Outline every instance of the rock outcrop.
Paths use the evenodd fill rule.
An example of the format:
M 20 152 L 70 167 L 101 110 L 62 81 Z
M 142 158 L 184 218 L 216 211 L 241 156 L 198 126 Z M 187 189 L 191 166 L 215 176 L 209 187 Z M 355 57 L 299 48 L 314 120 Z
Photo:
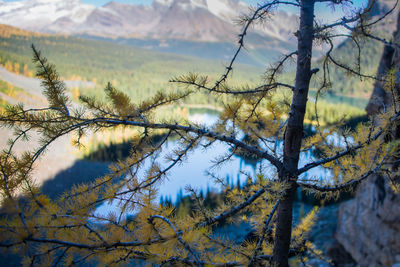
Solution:
M 383 177 L 377 176 L 370 178 L 357 189 L 355 199 L 348 201 L 340 206 L 339 211 L 336 238 L 342 245 L 346 251 L 350 253 L 353 259 L 361 266 L 391 266 L 400 261 L 400 195 L 394 193 L 385 181 Z
M 387 182 L 389 178 L 375 175 L 360 185 L 355 194 L 355 198 L 342 204 L 339 209 L 336 237 L 344 248 L 360 266 L 393 266 L 397 263 L 400 263 L 400 194 L 395 194 Z M 383 110 L 390 104 L 391 98 L 385 91 L 382 83 L 376 81 L 373 94 L 366 110 L 371 117 L 378 112 Z M 377 76 L 382 78 L 388 70 L 395 66 L 400 71 L 400 49 L 387 46 L 384 51 L 380 64 Z M 397 30 L 393 35 L 393 39 L 396 43 L 400 44 L 400 21 L 398 21 Z M 399 130 L 395 130 L 394 134 L 396 138 L 400 138 Z

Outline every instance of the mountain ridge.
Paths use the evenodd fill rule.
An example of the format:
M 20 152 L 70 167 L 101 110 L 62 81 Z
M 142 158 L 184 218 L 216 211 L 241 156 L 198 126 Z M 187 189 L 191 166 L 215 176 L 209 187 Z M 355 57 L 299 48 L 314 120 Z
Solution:
M 137 38 L 166 39 L 177 39 L 208 42 L 232 42 L 240 31 L 240 27 L 234 23 L 234 19 L 249 11 L 249 7 L 243 2 L 239 0 L 154 0 L 151 6 L 127 4 L 112 1 L 100 7 L 84 4 L 79 0 L 23 0 L 16 2 L 0 2 L 0 23 L 6 24 L 28 30 L 47 33 L 59 33 L 75 35 L 89 34 L 88 35 L 113 38 L 133 36 Z M 287 23 L 287 21 L 297 21 L 297 17 L 280 11 L 267 27 L 256 27 L 252 31 L 261 36 L 276 39 L 287 42 L 294 38 L 293 33 L 298 23 Z

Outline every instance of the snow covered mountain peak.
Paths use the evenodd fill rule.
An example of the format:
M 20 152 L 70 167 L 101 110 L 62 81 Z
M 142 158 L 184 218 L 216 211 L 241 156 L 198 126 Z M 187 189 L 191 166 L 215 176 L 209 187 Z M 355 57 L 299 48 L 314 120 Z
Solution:
M 81 0 L 22 0 L 22 1 L 25 6 L 30 5 L 30 6 L 45 5 L 58 5 L 56 6 L 62 5 L 69 6 L 73 5 L 77 5 L 81 4 Z
M 7 2 L 0 1 L 0 23 L 6 24 L 28 30 L 50 33 L 83 34 L 106 37 L 121 37 L 128 36 L 137 38 L 166 39 L 176 39 L 218 42 L 232 41 L 240 30 L 233 22 L 242 12 L 249 12 L 246 4 L 240 0 L 154 0 L 151 6 L 124 4 L 115 0 L 101 7 L 85 4 L 80 0 L 26 0 Z M 286 26 L 294 23 L 276 23 L 267 29 L 258 30 L 259 33 L 286 41 L 293 31 Z M 293 19 L 286 15 L 282 18 L 287 21 Z
M 162 5 L 169 6 L 175 1 L 173 0 L 154 0 L 153 3 L 154 5 L 154 3 Z
M 248 7 L 244 2 L 237 0 L 206 0 L 207 4 L 208 10 L 216 16 L 220 17 L 225 20 L 229 20 L 231 21 L 236 17 L 242 12 L 247 11 Z
M 176 5 L 184 6 L 187 8 L 189 7 L 193 9 L 196 8 L 205 8 L 215 15 L 219 16 L 228 13 L 236 13 L 240 10 L 234 10 L 239 5 L 247 8 L 247 6 L 244 2 L 237 0 L 154 0 L 152 5 L 157 5 L 157 4 L 169 7 Z
M 3 3 L 0 7 L 0 23 L 8 24 L 14 26 L 29 30 L 40 31 L 45 31 L 46 27 L 57 20 L 63 17 L 68 17 L 72 20 L 78 22 L 84 21 L 89 14 L 96 8 L 90 5 L 84 4 L 79 0 L 24 0 L 20 1 Z

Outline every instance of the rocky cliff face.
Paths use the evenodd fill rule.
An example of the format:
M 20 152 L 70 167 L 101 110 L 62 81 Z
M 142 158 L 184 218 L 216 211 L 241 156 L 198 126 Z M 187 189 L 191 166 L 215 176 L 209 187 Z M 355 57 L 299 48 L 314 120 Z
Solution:
M 400 195 L 395 193 L 387 186 L 383 177 L 376 176 L 371 178 L 360 186 L 357 191 L 355 199 L 349 201 L 341 205 L 339 209 L 338 222 L 336 236 L 337 240 L 341 243 L 346 251 L 349 252 L 355 261 L 362 266 L 390 266 L 400 262 Z
M 342 204 L 339 209 L 338 224 L 336 235 L 337 240 L 342 244 L 345 250 L 349 252 L 355 261 L 362 266 L 392 266 L 397 263 L 400 263 L 400 194 L 395 194 L 387 183 L 388 178 L 376 175 L 371 177 L 358 188 L 354 199 Z M 376 82 L 374 91 L 367 109 L 368 115 L 373 115 L 384 109 L 384 106 L 390 105 L 390 98 L 383 89 L 382 83 Z M 400 71 L 400 49 L 396 48 L 386 47 L 381 60 L 378 72 L 378 77 L 382 77 L 390 68 L 395 67 Z M 394 41 L 399 44 L 400 42 L 400 24 L 398 20 L 396 32 L 394 34 Z M 400 139 L 400 135 L 396 129 L 395 137 Z

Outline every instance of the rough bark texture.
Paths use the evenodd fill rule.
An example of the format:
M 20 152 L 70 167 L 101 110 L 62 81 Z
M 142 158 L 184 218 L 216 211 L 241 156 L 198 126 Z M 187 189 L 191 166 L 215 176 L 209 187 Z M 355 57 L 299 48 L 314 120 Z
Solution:
M 298 33 L 298 53 L 296 73 L 295 88 L 292 101 L 291 109 L 285 134 L 284 145 L 284 162 L 285 170 L 280 173 L 280 179 L 290 183 L 290 187 L 285 196 L 280 202 L 277 213 L 277 224 L 275 241 L 274 246 L 273 259 L 276 266 L 288 267 L 288 254 L 290 246 L 292 223 L 292 213 L 294 196 L 297 188 L 295 181 L 297 178 L 295 174 L 298 168 L 299 155 L 303 136 L 303 126 L 311 75 L 311 65 L 313 34 L 314 6 L 314 0 L 301 0 L 300 27 Z
M 371 177 L 358 188 L 354 199 L 342 204 L 339 209 L 338 222 L 338 226 L 336 234 L 336 238 L 351 255 L 360 266 L 391 266 L 400 262 L 400 194 L 396 195 L 387 184 L 384 177 L 376 176 Z M 367 107 L 367 111 L 369 115 L 373 115 L 383 109 L 383 105 L 390 105 L 390 96 L 383 91 L 382 83 L 376 82 L 371 100 Z M 378 72 L 380 78 L 389 69 L 393 66 L 400 70 L 400 50 L 386 47 L 383 54 Z M 394 34 L 394 41 L 400 44 L 400 27 L 398 22 L 397 30 Z M 396 138 L 400 138 L 399 130 L 394 128 L 394 134 Z

